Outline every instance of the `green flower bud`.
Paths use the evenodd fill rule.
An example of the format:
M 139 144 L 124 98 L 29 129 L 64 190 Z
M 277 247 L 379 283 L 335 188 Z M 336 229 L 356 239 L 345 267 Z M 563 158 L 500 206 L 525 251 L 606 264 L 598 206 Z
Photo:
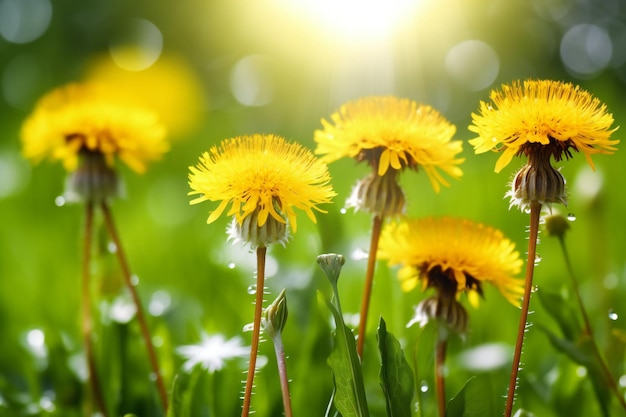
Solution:
M 267 335 L 272 339 L 281 334 L 286 324 L 288 316 L 288 312 L 286 296 L 286 291 L 284 288 L 279 295 L 264 311 L 263 324 L 263 328 Z

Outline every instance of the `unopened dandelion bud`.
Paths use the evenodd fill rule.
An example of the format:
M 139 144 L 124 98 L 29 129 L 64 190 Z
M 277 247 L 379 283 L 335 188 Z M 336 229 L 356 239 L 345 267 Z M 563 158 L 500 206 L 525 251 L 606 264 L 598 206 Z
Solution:
M 546 163 L 538 164 L 529 163 L 522 167 L 515 176 L 511 184 L 511 189 L 507 194 L 511 199 L 510 206 L 517 206 L 522 209 L 524 209 L 534 202 L 545 204 L 560 203 L 567 206 L 567 199 L 565 183 L 565 177 L 547 161 Z
M 116 171 L 106 163 L 103 153 L 83 150 L 79 154 L 79 165 L 77 169 L 69 173 L 66 179 L 64 197 L 67 202 L 91 202 L 95 203 L 113 198 L 120 197 L 123 193 L 122 183 Z
M 385 217 L 403 215 L 405 207 L 405 199 L 403 191 L 397 181 L 397 170 L 388 170 L 385 174 L 381 176 L 374 172 L 357 182 L 352 191 L 351 195 L 346 202 L 346 206 L 355 208 L 356 211 L 360 210 Z
M 286 291 L 284 288 L 277 298 L 265 309 L 263 323 L 263 328 L 267 335 L 272 339 L 281 334 L 286 324 L 288 316 L 288 312 L 286 295 Z
M 330 253 L 332 254 L 322 254 L 317 257 L 317 262 L 326 275 L 335 282 L 336 282 L 340 274 L 342 267 L 345 263 L 345 259 L 342 255 L 336 254 Z
M 545 226 L 544 224 L 545 231 L 548 236 L 552 236 L 562 238 L 566 232 L 570 227 L 568 220 L 560 214 L 553 214 L 545 217 Z

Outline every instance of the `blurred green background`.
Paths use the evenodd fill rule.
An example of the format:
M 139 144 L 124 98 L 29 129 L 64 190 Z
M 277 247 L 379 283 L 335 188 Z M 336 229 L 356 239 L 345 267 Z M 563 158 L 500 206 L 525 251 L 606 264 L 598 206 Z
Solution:
M 225 138 L 254 133 L 275 133 L 314 149 L 313 132 L 345 101 L 369 95 L 395 95 L 432 105 L 457 126 L 456 139 L 469 140 L 471 115 L 492 89 L 516 79 L 543 78 L 575 82 L 607 104 L 617 126 L 626 124 L 626 3 L 620 0 L 564 0 L 278 1 L 99 1 L 0 0 L 0 363 L 0 415 L 83 415 L 83 373 L 79 315 L 83 206 L 60 204 L 65 174 L 60 164 L 42 163 L 33 167 L 20 156 L 19 129 L 38 98 L 56 86 L 93 77 L 95 63 L 105 61 L 137 80 L 150 80 L 149 71 L 171 56 L 181 65 L 179 75 L 147 86 L 146 95 L 160 103 L 165 113 L 181 123 L 173 128 L 172 150 L 141 177 L 120 165 L 128 195 L 112 204 L 119 231 L 150 318 L 167 382 L 183 370 L 176 346 L 199 343 L 201 332 L 250 337 L 241 327 L 252 320 L 252 298 L 246 290 L 252 284 L 256 257 L 245 248 L 225 242 L 227 219 L 206 225 L 211 203 L 189 206 L 187 172 L 202 153 Z M 269 250 L 268 302 L 286 287 L 290 313 L 285 336 L 295 416 L 323 416 L 332 387 L 332 377 L 325 362 L 331 346 L 329 313 L 315 295 L 324 279 L 314 260 L 319 253 L 342 253 L 348 258 L 339 284 L 345 313 L 358 313 L 371 220 L 367 214 L 340 211 L 353 185 L 368 169 L 347 159 L 330 165 L 337 198 L 315 225 L 303 218 L 290 244 Z M 624 173 L 626 153 L 619 151 L 614 156 L 595 155 L 596 172 L 592 172 L 581 155 L 559 164 L 568 183 L 570 206 L 554 209 L 577 216 L 566 239 L 600 346 L 621 386 L 626 384 L 624 369 L 626 263 Z M 497 154 L 474 155 L 469 144 L 464 144 L 463 178 L 435 195 L 424 173 L 407 172 L 402 175 L 410 216 L 458 215 L 499 228 L 525 253 L 528 216 L 507 207 L 506 186 L 523 161 L 515 159 L 501 174 L 492 173 Z M 118 415 L 160 416 L 135 324 L 112 320 L 110 310 L 122 292 L 119 272 L 103 229 L 94 274 L 102 324 L 97 342 Z M 527 332 L 517 405 L 539 416 L 601 415 L 586 370 L 553 348 L 540 326 L 559 333 L 558 324 L 534 296 L 531 305 L 533 327 Z M 470 333 L 450 346 L 448 392 L 451 397 L 471 375 L 486 375 L 493 389 L 475 401 L 504 402 L 519 313 L 489 286 L 479 309 L 470 309 Z M 394 270 L 378 265 L 364 367 L 373 416 L 385 414 L 378 386 L 374 331 L 380 315 L 406 348 L 410 363 L 419 329 L 405 327 L 423 293 L 401 294 Z M 198 372 L 193 415 L 210 415 L 212 407 L 217 416 L 238 415 L 243 364 L 233 363 L 212 375 Z M 538 248 L 542 258 L 534 278 L 540 292 L 572 295 L 557 240 L 544 237 Z M 270 362 L 259 374 L 253 407 L 260 416 L 280 415 L 282 405 L 271 344 L 267 341 L 260 349 Z M 420 377 L 424 415 L 435 415 L 430 342 L 422 342 Z M 129 58 L 124 52 L 128 46 L 136 53 Z

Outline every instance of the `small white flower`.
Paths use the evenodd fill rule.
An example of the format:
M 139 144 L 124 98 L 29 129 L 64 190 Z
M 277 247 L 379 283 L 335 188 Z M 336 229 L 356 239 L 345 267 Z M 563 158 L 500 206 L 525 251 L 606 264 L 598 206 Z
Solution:
M 177 353 L 184 357 L 186 361 L 183 365 L 184 371 L 189 372 L 197 365 L 199 364 L 209 372 L 212 373 L 223 368 L 226 360 L 236 358 L 245 358 L 250 355 L 250 346 L 243 346 L 241 337 L 236 336 L 228 340 L 221 334 L 209 335 L 203 332 L 201 336 L 202 340 L 199 344 L 181 346 L 176 349 Z

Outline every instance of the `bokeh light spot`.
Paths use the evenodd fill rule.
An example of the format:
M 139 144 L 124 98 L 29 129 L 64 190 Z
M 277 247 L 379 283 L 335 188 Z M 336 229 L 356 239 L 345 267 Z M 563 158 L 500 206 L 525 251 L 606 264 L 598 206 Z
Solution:
M 268 57 L 261 55 L 249 55 L 238 61 L 233 67 L 230 78 L 230 84 L 231 90 L 236 100 L 240 103 L 246 106 L 262 106 L 268 104 L 273 100 L 274 94 L 273 82 L 271 76 L 272 70 L 271 61 Z
M 49 0 L 4 0 L 0 2 L 0 35 L 9 42 L 21 44 L 29 43 L 40 37 L 48 29 L 52 15 L 52 6 Z
M 573 27 L 566 32 L 561 41 L 560 50 L 561 59 L 568 70 L 575 75 L 580 76 L 589 76 L 597 74 L 608 66 L 611 59 L 613 47 L 611 39 L 606 30 L 599 26 L 591 24 L 580 24 Z
M 109 47 L 109 51 L 114 62 L 120 67 L 126 70 L 133 71 L 140 71 L 149 67 L 157 61 L 163 49 L 163 37 L 161 32 L 156 25 L 145 19 L 134 19 L 129 21 L 126 27 L 121 29 L 119 38 L 114 40 Z
M 448 53 L 445 60 L 445 69 L 449 76 L 466 89 L 470 91 L 479 91 L 488 87 L 493 83 L 498 75 L 500 67 L 500 62 L 496 51 L 488 44 L 482 41 L 476 40 L 466 40 L 454 46 Z

